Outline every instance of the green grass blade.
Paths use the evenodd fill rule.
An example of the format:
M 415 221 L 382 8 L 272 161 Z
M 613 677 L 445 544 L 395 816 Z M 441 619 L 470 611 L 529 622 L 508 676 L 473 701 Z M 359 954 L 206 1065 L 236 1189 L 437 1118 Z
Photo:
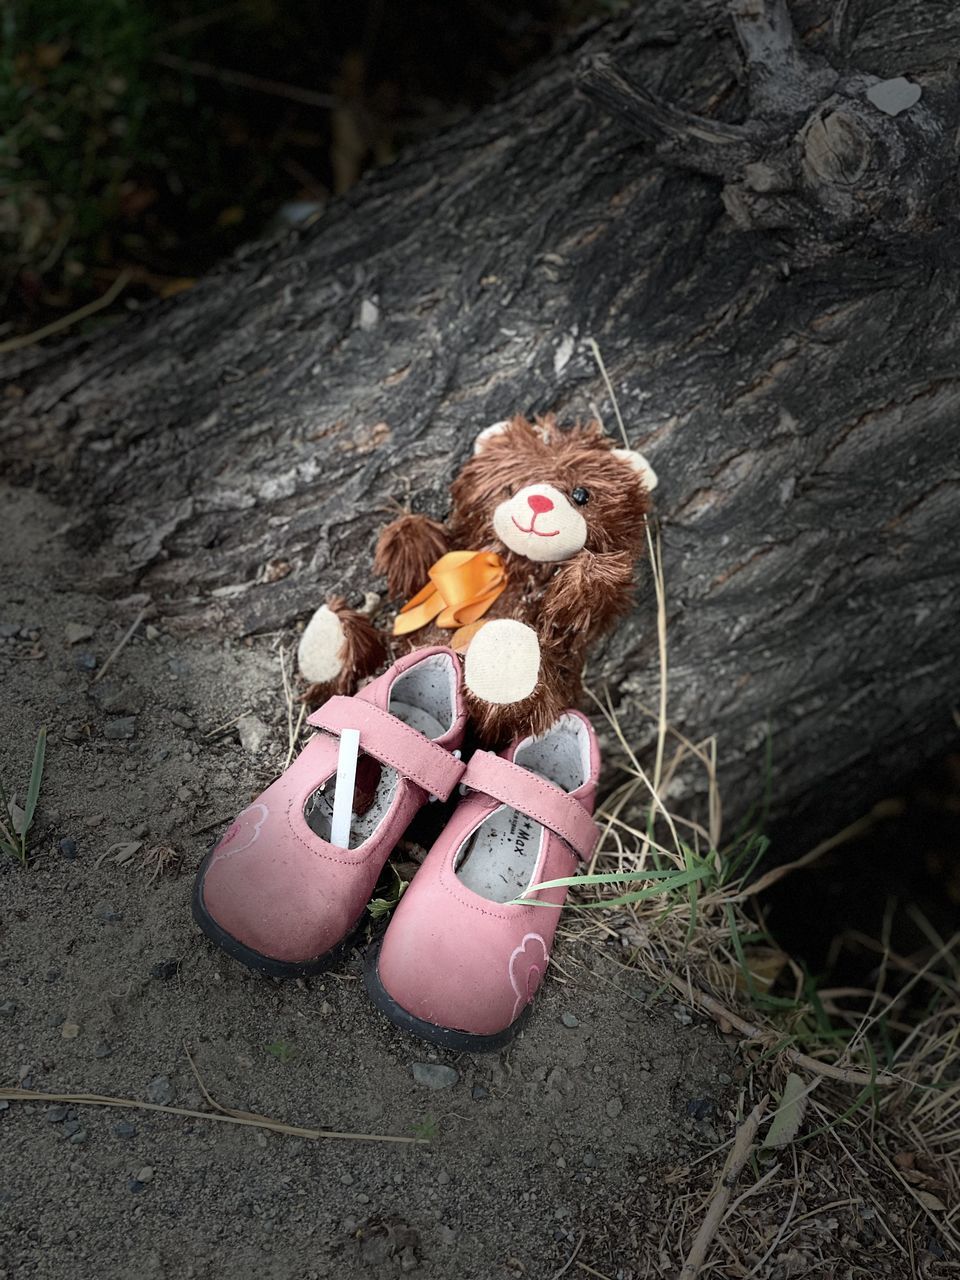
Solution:
M 24 859 L 24 852 L 22 848 L 22 840 L 17 835 L 13 821 L 8 797 L 5 788 L 0 779 L 0 811 L 3 815 L 0 819 L 0 849 L 5 855 L 20 861 Z
M 656 892 L 690 883 L 693 878 L 700 880 L 706 878 L 709 873 L 706 869 L 697 869 L 693 871 L 678 871 L 674 869 L 659 869 L 649 868 L 640 872 L 610 873 L 564 877 L 535 884 L 530 887 L 527 892 L 548 888 L 608 884 L 624 884 L 638 882 L 662 881 L 664 886 Z
M 737 925 L 736 917 L 729 902 L 725 908 L 730 936 L 736 957 L 749 994 L 752 1000 L 756 1002 L 758 994 L 753 974 L 748 965 Z
M 607 875 L 592 877 L 569 877 L 532 886 L 528 893 L 540 888 L 559 887 L 589 883 L 624 883 L 639 880 L 657 882 L 645 888 L 637 889 L 616 897 L 598 899 L 594 902 L 565 904 L 565 910 L 589 910 L 633 903 L 668 894 L 671 890 L 685 887 L 697 880 L 703 879 L 708 873 L 704 868 L 690 871 L 667 873 L 661 876 L 654 876 L 649 873 L 622 875 Z M 537 906 L 552 907 L 556 910 L 561 909 L 555 904 L 525 897 L 514 899 L 510 905 Z
M 44 764 L 46 740 L 46 727 L 41 727 L 36 742 L 32 767 L 24 809 L 24 818 L 20 838 L 21 848 L 20 853 L 21 861 L 26 862 L 26 851 L 27 835 L 32 824 L 39 795 Z

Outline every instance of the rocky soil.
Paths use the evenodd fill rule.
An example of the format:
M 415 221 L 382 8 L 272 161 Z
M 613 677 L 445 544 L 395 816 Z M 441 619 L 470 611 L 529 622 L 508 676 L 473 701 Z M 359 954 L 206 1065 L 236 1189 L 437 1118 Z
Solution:
M 147 610 L 129 643 L 98 679 L 109 656 L 145 602 L 113 602 L 77 590 L 100 567 L 74 557 L 64 533 L 66 513 L 28 491 L 4 491 L 0 557 L 0 767 L 5 784 L 23 798 L 37 729 L 48 726 L 47 760 L 29 867 L 0 866 L 0 1084 L 52 1092 L 88 1092 L 209 1111 L 186 1053 L 219 1103 L 299 1125 L 430 1140 L 421 1144 L 308 1139 L 162 1112 L 0 1101 L 0 1278 L 176 1275 L 211 1278 L 388 1277 L 550 1280 L 579 1249 L 568 1274 L 639 1280 L 637 1236 L 657 1210 L 664 1176 L 729 1136 L 735 1054 L 714 1029 L 669 1000 L 658 999 L 622 965 L 619 941 L 573 920 L 527 1031 L 507 1053 L 483 1057 L 448 1054 L 400 1035 L 371 1008 L 362 989 L 359 952 L 322 979 L 280 983 L 253 975 L 215 951 L 190 921 L 192 871 L 222 826 L 283 766 L 290 742 L 280 657 L 292 636 L 263 637 L 249 647 L 214 636 L 183 638 Z

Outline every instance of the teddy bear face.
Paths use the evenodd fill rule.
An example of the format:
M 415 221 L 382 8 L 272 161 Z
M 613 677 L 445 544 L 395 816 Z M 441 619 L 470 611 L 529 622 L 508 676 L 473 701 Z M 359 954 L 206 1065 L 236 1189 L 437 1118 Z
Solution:
M 487 429 L 476 441 L 474 457 L 465 465 L 453 486 L 453 518 L 463 546 L 488 545 L 492 534 L 510 553 L 543 564 L 570 560 L 583 550 L 598 553 L 620 550 L 638 554 L 645 538 L 643 515 L 648 507 L 648 493 L 657 480 L 641 455 L 615 447 L 597 423 L 562 430 L 551 415 L 531 423 L 521 416 Z
M 571 557 L 584 547 L 587 537 L 587 525 L 584 518 L 566 495 L 549 483 L 526 485 L 497 506 L 493 514 L 492 525 L 501 542 L 513 552 L 538 562 L 562 561 Z M 587 501 L 585 488 L 577 487 L 572 494 L 573 501 L 580 505 Z

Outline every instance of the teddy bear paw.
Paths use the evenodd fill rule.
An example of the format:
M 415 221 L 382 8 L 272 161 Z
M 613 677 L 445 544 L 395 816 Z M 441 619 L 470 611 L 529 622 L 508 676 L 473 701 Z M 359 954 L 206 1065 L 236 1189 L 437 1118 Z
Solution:
M 301 637 L 298 648 L 298 667 L 303 678 L 312 684 L 326 684 L 337 679 L 343 668 L 343 655 L 345 644 L 345 634 L 341 619 L 325 603 L 312 616 Z
M 493 704 L 510 704 L 522 701 L 532 693 L 537 684 L 540 668 L 540 647 L 536 631 L 515 619 L 496 619 L 485 623 L 471 640 L 465 658 L 464 677 L 467 688 L 478 698 Z

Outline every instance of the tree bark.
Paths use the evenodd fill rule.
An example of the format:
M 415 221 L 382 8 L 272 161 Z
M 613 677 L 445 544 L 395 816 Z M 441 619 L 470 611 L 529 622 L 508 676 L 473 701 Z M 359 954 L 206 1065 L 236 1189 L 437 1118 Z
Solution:
M 954 65 L 960 50 L 960 19 L 951 0 L 828 5 L 777 0 L 737 0 L 730 10 L 705 0 L 651 0 L 623 18 L 592 29 L 494 105 L 366 179 L 307 232 L 248 248 L 186 295 L 128 317 L 108 333 L 8 358 L 3 433 L 6 471 L 75 505 L 74 541 L 111 547 L 116 573 L 95 590 L 150 592 L 161 614 L 179 625 L 255 633 L 293 626 L 333 590 L 358 600 L 376 583 L 371 562 L 375 535 L 395 502 L 440 517 L 449 481 L 480 428 L 516 410 L 615 418 L 585 338 L 599 342 L 632 440 L 658 471 L 669 624 L 671 720 L 691 738 L 718 734 L 726 816 L 741 818 L 769 786 L 773 816 L 795 819 L 800 843 L 868 805 L 887 784 L 953 739 L 960 576 L 958 297 Z M 657 700 L 655 611 L 649 577 L 635 613 L 595 657 L 591 682 L 609 685 L 626 734 L 643 750 L 653 732 L 639 705 Z M 895 115 L 870 103 L 869 88 L 906 73 L 921 87 L 920 101 Z

